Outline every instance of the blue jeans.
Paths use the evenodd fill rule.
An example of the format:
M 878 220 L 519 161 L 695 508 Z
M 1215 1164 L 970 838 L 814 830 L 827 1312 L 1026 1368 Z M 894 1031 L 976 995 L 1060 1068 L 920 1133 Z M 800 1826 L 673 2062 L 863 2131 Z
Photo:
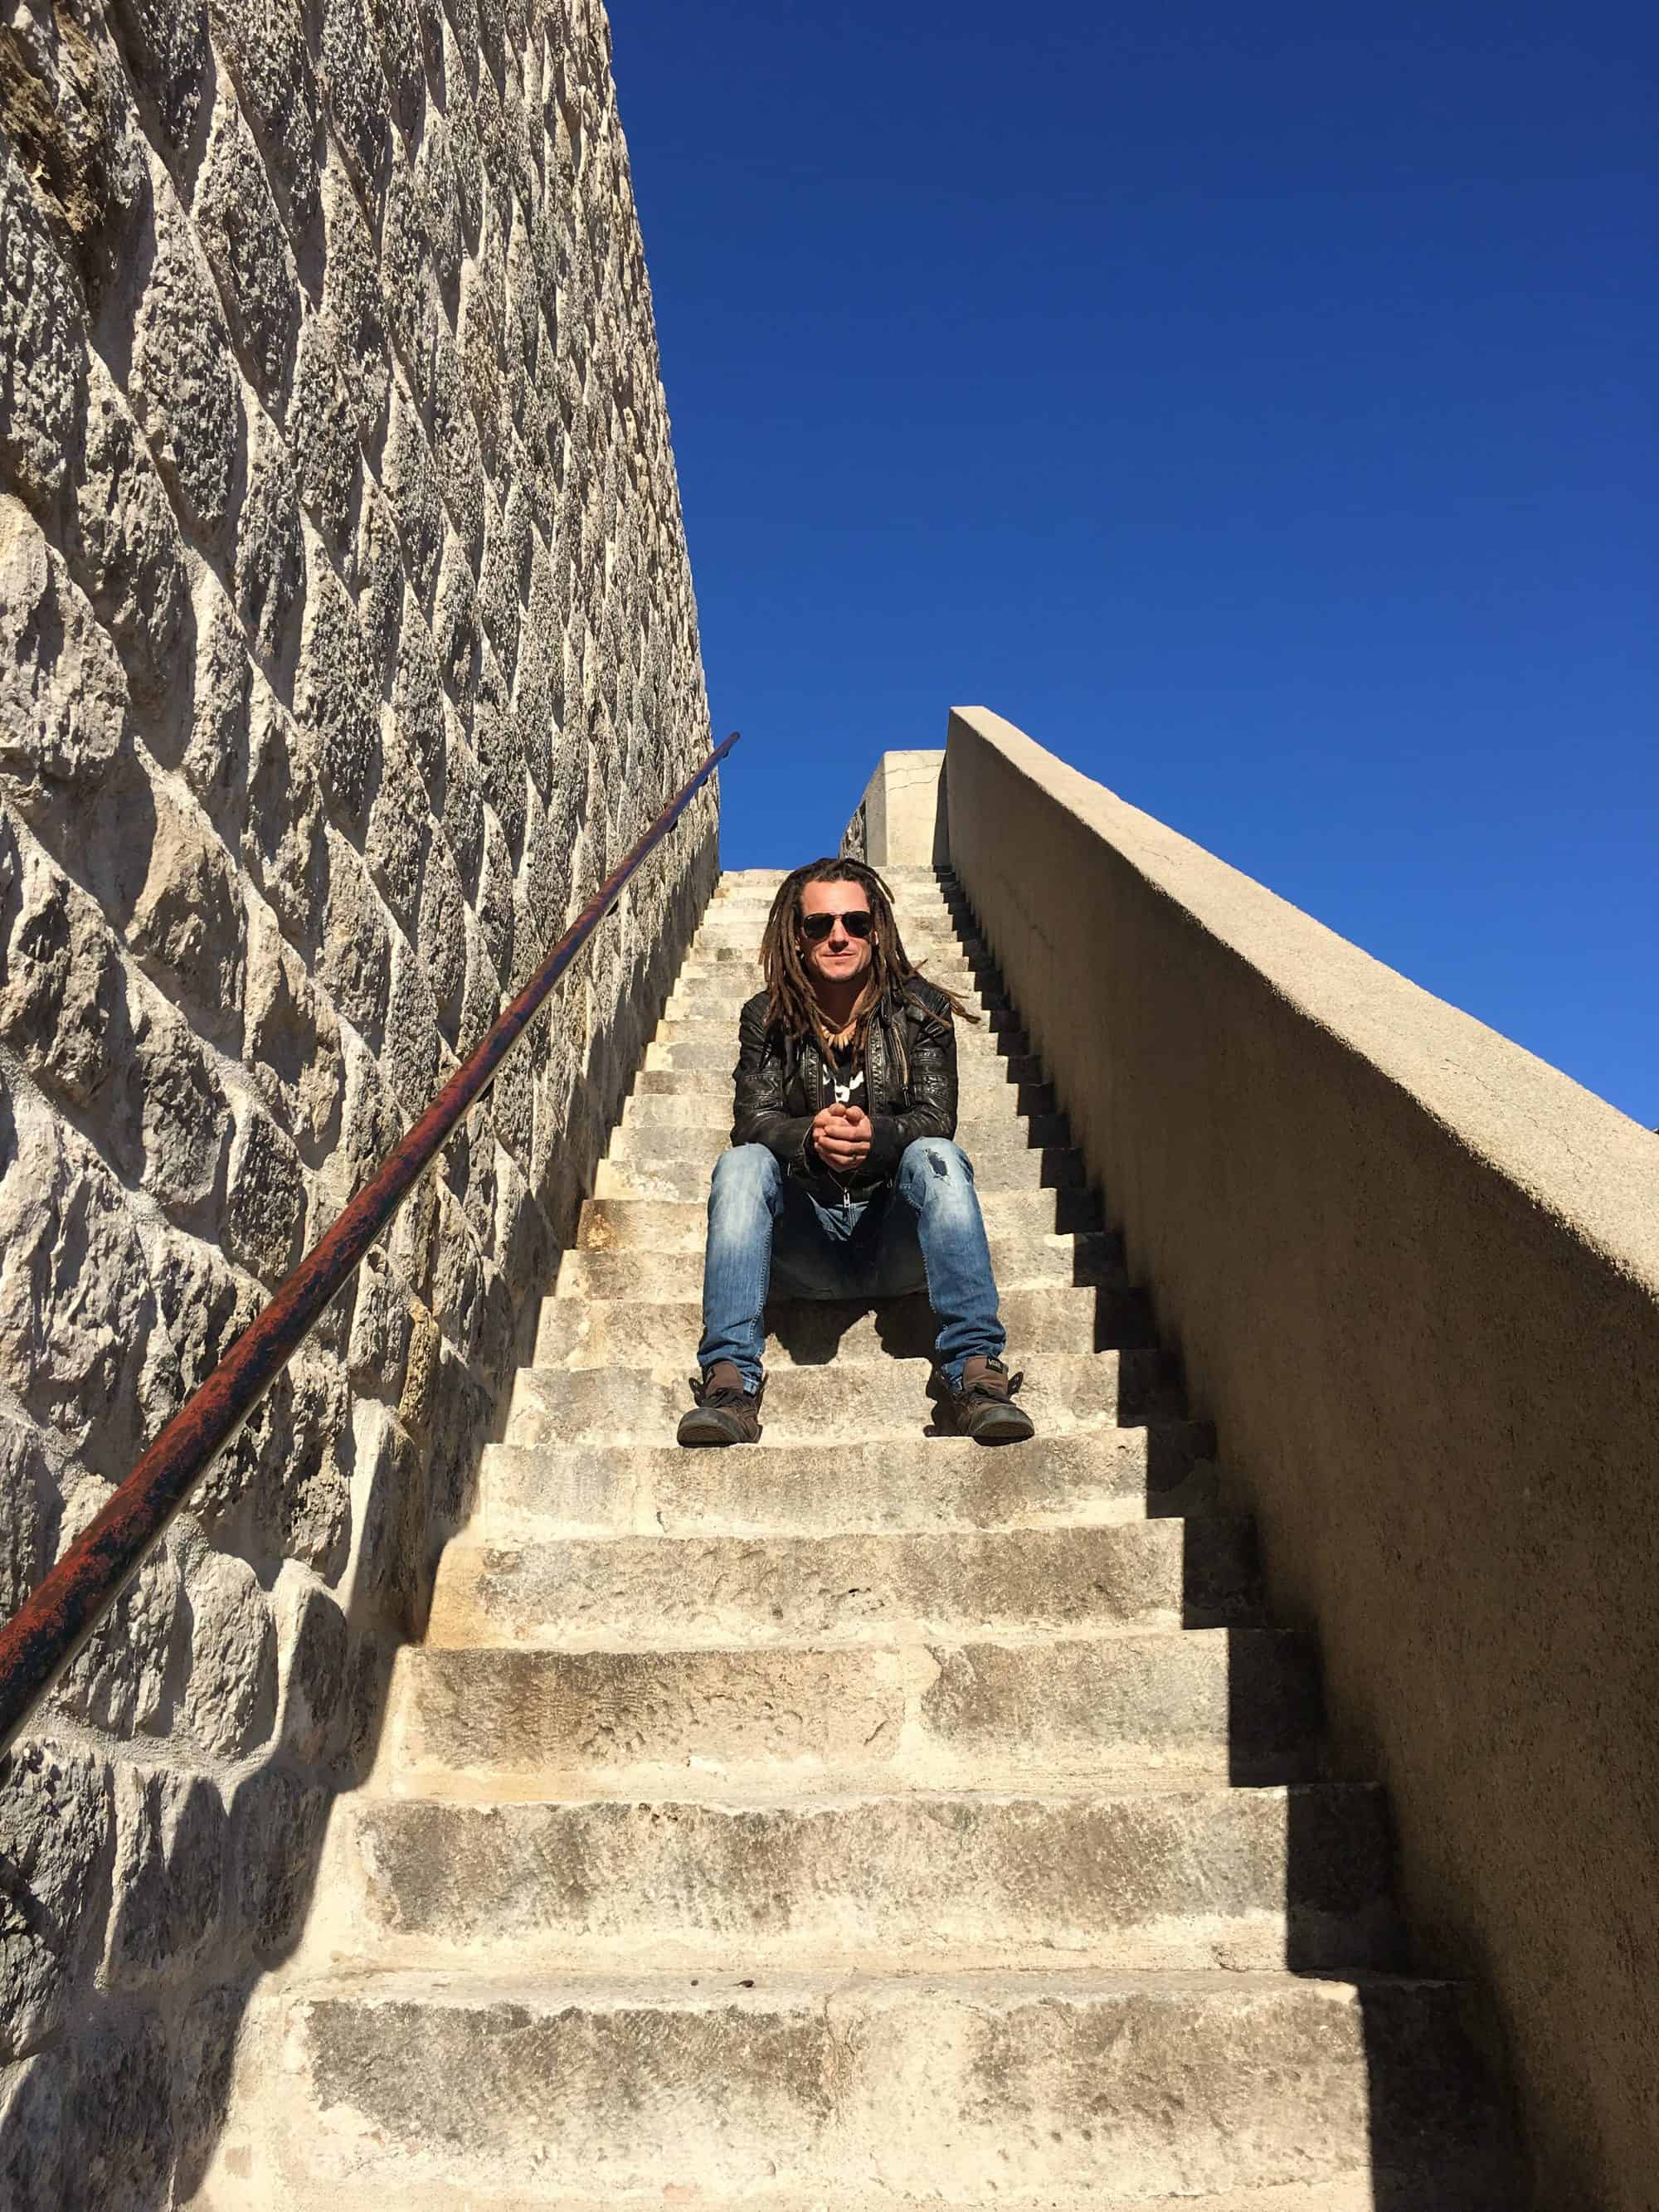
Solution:
M 952 1389 L 959 1388 L 965 1359 L 978 1353 L 1000 1358 L 1006 1343 L 984 1226 L 968 1158 L 952 1141 L 924 1138 L 906 1147 L 891 1186 L 847 1205 L 822 1203 L 761 1144 L 728 1148 L 715 1163 L 709 1200 L 700 1368 L 705 1374 L 720 1359 L 736 1364 L 750 1392 L 761 1382 L 765 1335 L 763 1316 L 770 1289 L 786 1297 L 875 1301 L 926 1290 L 937 1321 L 936 1362 Z

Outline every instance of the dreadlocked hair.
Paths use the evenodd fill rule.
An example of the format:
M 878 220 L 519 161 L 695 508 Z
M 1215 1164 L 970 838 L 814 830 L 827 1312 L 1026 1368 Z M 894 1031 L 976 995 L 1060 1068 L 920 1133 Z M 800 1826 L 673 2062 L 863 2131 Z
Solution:
M 807 884 L 845 881 L 864 890 L 872 918 L 871 965 L 852 1018 L 854 1048 L 861 1051 L 871 1019 L 884 1010 L 890 1015 L 908 1004 L 927 1021 L 942 1026 L 945 1018 L 920 994 L 915 986 L 923 981 L 948 1003 L 950 1012 L 969 1023 L 980 1020 L 957 994 L 925 977 L 907 956 L 897 927 L 887 885 L 873 869 L 854 859 L 823 857 L 795 870 L 785 878 L 774 900 L 763 939 L 761 963 L 769 995 L 769 1021 L 798 1040 L 812 1036 L 827 1053 L 836 1034 L 826 1024 L 811 984 L 800 943 L 801 893 Z M 901 1024 L 894 1024 L 894 1037 L 902 1080 L 908 1073 Z

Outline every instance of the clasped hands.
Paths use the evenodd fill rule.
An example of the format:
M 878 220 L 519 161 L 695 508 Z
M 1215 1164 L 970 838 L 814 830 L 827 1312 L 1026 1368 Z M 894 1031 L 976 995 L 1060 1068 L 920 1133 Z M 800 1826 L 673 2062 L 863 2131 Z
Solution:
M 833 1173 L 845 1176 L 862 1164 L 870 1150 L 873 1133 L 869 1117 L 859 1108 L 837 1103 L 823 1109 L 814 1117 L 811 1130 L 811 1144 L 820 1160 Z

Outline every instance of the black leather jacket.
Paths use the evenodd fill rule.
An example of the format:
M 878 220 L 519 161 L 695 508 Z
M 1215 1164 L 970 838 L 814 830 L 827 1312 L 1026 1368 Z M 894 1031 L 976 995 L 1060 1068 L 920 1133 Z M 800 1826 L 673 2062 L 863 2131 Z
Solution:
M 865 1194 L 890 1181 L 908 1144 L 924 1137 L 953 1138 L 957 1117 L 957 1047 L 950 1002 L 934 987 L 917 977 L 910 987 L 928 1013 L 905 1001 L 871 1019 L 865 1050 L 865 1097 L 873 1131 L 870 1152 L 856 1175 L 844 1185 L 821 1164 L 810 1141 L 811 1122 L 832 1097 L 817 1044 L 768 1026 L 769 995 L 763 990 L 741 1009 L 732 1145 L 765 1144 L 792 1173 Z M 906 1072 L 902 1079 L 895 1033 L 902 1028 Z

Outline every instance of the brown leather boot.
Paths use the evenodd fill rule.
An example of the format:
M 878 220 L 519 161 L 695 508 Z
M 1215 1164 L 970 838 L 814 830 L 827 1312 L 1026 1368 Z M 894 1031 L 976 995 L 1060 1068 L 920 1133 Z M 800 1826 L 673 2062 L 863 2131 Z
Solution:
M 940 1376 L 939 1390 L 957 1432 L 983 1444 L 998 1444 L 1029 1439 L 1036 1431 L 1031 1418 L 1012 1401 L 1024 1382 L 1023 1373 L 1010 1376 L 1005 1363 L 995 1358 L 975 1354 L 964 1363 L 961 1389 L 953 1392 Z
M 747 1390 L 741 1371 L 731 1361 L 717 1361 L 706 1375 L 690 1380 L 695 1405 L 679 1420 L 677 1440 L 681 1446 L 726 1445 L 757 1442 L 760 1433 L 759 1410 L 765 1382 L 752 1394 Z

